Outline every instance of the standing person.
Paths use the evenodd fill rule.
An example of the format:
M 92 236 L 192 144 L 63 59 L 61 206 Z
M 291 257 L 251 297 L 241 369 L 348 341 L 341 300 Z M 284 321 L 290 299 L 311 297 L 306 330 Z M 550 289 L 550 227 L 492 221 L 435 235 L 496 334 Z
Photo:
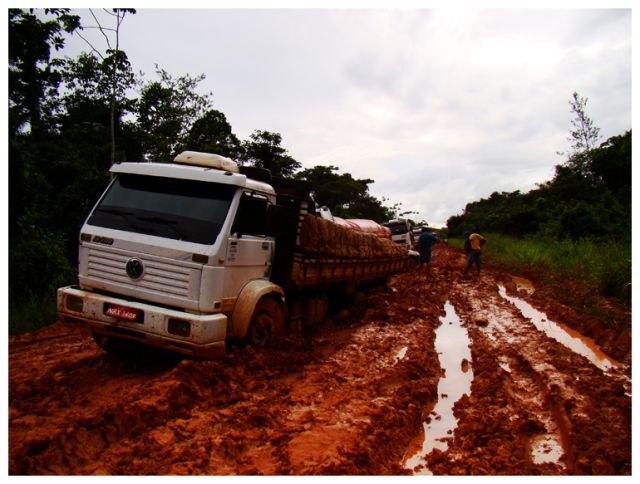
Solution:
M 431 264 L 431 257 L 432 243 L 438 240 L 436 236 L 432 233 L 427 230 L 423 230 L 419 237 L 420 253 L 420 264 Z
M 481 250 L 486 241 L 484 237 L 478 233 L 478 229 L 474 228 L 468 237 L 469 246 L 470 252 L 469 250 L 467 262 L 464 272 L 465 277 L 468 271 L 474 263 L 476 264 L 478 277 L 480 275 L 481 265 Z M 466 249 L 466 242 L 465 247 Z

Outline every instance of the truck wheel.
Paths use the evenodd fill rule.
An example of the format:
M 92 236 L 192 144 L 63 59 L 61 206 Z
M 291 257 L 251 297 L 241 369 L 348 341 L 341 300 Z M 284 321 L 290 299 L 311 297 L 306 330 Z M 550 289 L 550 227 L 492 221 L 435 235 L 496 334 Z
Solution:
M 280 338 L 284 333 L 284 313 L 283 308 L 279 301 L 272 297 L 264 297 L 256 305 L 251 321 L 248 332 L 248 337 L 250 344 L 259 347 L 265 347 L 272 344 Z

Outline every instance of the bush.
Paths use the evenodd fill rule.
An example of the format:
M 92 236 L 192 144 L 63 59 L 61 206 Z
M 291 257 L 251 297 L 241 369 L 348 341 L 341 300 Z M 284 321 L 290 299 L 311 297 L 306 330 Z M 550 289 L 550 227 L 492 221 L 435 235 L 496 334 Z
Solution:
M 9 245 L 9 276 L 11 283 L 9 289 L 9 333 L 13 334 L 34 329 L 54 321 L 55 315 L 55 296 L 57 288 L 72 283 L 76 275 L 76 269 L 70 262 L 65 253 L 66 240 L 63 236 L 36 225 L 32 225 L 21 223 L 22 237 Z

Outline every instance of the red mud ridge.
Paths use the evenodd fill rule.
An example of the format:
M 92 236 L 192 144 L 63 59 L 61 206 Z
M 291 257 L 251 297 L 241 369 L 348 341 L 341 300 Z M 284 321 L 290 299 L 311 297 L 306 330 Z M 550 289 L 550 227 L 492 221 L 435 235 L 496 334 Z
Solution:
M 434 249 L 432 268 L 420 267 L 391 278 L 385 286 L 369 290 L 354 306 L 339 312 L 319 326 L 292 333 L 275 348 L 263 349 L 231 345 L 225 357 L 214 361 L 198 361 L 139 347 L 131 357 L 111 355 L 98 348 L 86 331 L 59 322 L 37 332 L 9 339 L 9 473 L 15 475 L 398 475 L 427 471 L 436 475 L 631 475 L 630 331 L 614 331 L 554 301 L 535 280 L 533 295 L 519 295 L 553 319 L 592 337 L 620 366 L 605 372 L 537 329 L 513 305 L 498 295 L 498 283 L 515 296 L 511 275 L 487 268 L 479 280 L 462 278 L 463 254 L 439 243 Z M 446 440 L 446 448 L 429 452 L 414 468 L 406 468 L 407 458 L 421 448 L 423 423 L 440 417 L 431 413 L 438 398 L 438 382 L 443 375 L 434 341 L 445 301 L 450 301 L 469 335 L 472 361 L 460 362 L 473 372 L 471 392 L 454 403 L 455 424 Z

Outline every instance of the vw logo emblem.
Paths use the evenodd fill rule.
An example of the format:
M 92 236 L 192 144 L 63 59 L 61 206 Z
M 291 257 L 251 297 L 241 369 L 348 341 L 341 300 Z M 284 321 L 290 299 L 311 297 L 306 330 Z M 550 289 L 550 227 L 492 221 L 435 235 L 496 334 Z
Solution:
M 144 268 L 142 261 L 136 258 L 132 258 L 127 261 L 125 268 L 128 276 L 133 279 L 137 279 L 142 276 Z

